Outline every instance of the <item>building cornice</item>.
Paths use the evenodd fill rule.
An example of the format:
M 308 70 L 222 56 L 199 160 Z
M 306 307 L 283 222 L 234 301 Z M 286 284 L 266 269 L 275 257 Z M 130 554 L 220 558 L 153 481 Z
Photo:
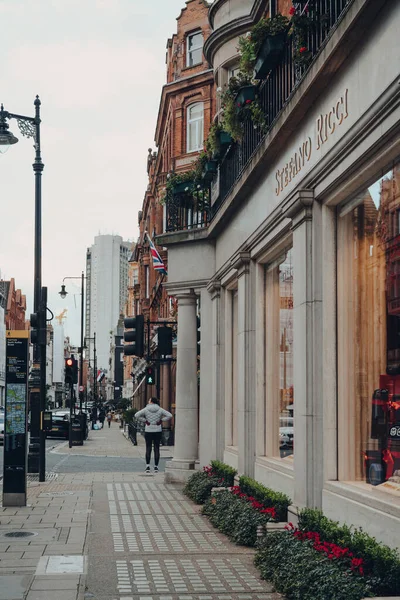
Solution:
M 267 0 L 255 0 L 249 15 L 235 19 L 226 24 L 214 31 L 205 42 L 203 51 L 207 61 L 212 65 L 215 53 L 221 45 L 243 33 L 247 32 L 263 15 L 266 9 Z M 209 21 L 212 29 L 214 29 L 214 20 L 215 14 L 227 0 L 218 0 L 210 7 L 209 16 Z

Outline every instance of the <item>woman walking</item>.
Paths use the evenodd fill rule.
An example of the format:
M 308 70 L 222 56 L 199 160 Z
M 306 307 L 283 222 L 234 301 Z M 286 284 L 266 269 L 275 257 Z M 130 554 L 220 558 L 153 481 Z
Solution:
M 160 445 L 162 433 L 162 421 L 166 421 L 172 418 L 172 414 L 159 406 L 159 401 L 156 397 L 152 397 L 145 408 L 135 413 L 135 418 L 143 420 L 146 422 L 145 430 L 146 452 L 146 466 L 145 473 L 150 474 L 150 464 L 152 448 L 154 443 L 154 473 L 158 473 L 158 467 L 160 455 Z

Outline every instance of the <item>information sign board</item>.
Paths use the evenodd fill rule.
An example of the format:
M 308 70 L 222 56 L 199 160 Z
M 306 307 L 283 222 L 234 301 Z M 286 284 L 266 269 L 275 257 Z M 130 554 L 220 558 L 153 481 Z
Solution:
M 29 331 L 15 331 L 7 330 L 6 335 L 6 394 L 5 409 L 3 487 L 3 506 L 25 506 L 27 486 L 26 478 L 27 466 L 27 419 L 28 397 L 28 371 L 29 365 L 28 356 L 29 342 Z

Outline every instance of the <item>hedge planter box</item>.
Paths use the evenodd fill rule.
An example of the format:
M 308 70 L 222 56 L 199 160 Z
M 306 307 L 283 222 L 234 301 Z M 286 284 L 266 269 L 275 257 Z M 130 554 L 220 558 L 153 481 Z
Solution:
M 282 32 L 273 36 L 267 36 L 262 45 L 256 59 L 254 75 L 255 79 L 264 79 L 272 69 L 276 67 L 280 60 L 284 50 L 287 35 L 286 32 Z
M 218 162 L 215 160 L 210 160 L 205 163 L 203 173 L 202 175 L 204 180 L 209 181 L 213 179 L 217 172 L 218 168 Z
M 239 110 L 248 104 L 252 103 L 255 99 L 256 95 L 256 87 L 253 85 L 247 85 L 249 86 L 244 86 L 240 88 L 236 97 L 235 100 L 237 110 Z

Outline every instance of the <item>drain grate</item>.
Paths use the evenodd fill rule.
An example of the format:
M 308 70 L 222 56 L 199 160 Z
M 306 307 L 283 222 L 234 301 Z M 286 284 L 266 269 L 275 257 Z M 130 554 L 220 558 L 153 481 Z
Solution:
M 17 538 L 29 537 L 31 536 L 38 535 L 34 533 L 27 531 L 23 531 L 19 530 L 21 531 L 14 531 L 8 532 L 4 534 L 4 537 Z

